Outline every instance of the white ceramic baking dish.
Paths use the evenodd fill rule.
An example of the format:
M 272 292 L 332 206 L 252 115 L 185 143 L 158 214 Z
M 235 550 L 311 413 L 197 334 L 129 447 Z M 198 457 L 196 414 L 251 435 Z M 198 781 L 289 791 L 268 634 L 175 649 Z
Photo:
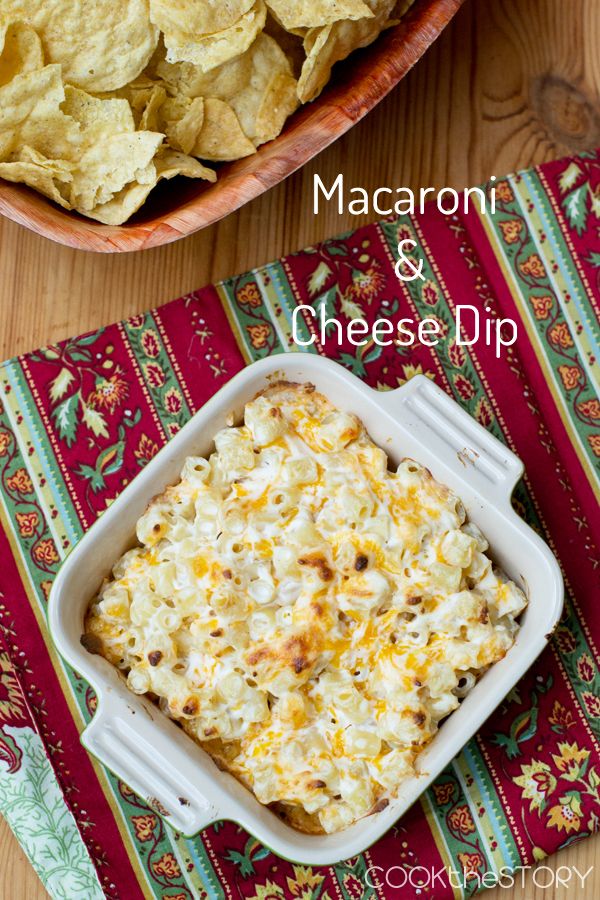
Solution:
M 55 581 L 49 604 L 50 629 L 58 649 L 67 662 L 91 684 L 98 695 L 98 710 L 81 737 L 85 748 L 144 798 L 167 812 L 166 821 L 189 837 L 219 819 L 234 820 L 282 857 L 306 864 L 331 864 L 359 854 L 379 838 L 404 813 L 479 728 L 542 651 L 562 612 L 563 586 L 559 567 L 549 548 L 513 511 L 510 500 L 513 488 L 523 472 L 523 463 L 428 379 L 420 375 L 393 392 L 376 392 L 337 364 L 314 355 L 295 353 L 271 357 L 247 367 L 214 396 L 108 509 L 68 557 Z M 285 824 L 230 775 L 219 770 L 209 756 L 151 703 L 130 693 L 114 668 L 101 657 L 91 655 L 80 645 L 85 609 L 114 562 L 135 543 L 135 524 L 152 497 L 178 479 L 185 457 L 210 453 L 213 435 L 232 419 L 241 420 L 244 405 L 271 381 L 282 378 L 290 381 L 311 382 L 337 406 L 361 417 L 374 441 L 387 451 L 393 463 L 408 455 L 426 465 L 437 479 L 451 487 L 462 499 L 470 516 L 488 536 L 496 562 L 526 591 L 529 601 L 516 642 L 505 658 L 492 667 L 448 719 L 419 759 L 419 774 L 403 783 L 397 798 L 383 811 L 365 818 L 340 833 L 324 836 L 304 835 Z

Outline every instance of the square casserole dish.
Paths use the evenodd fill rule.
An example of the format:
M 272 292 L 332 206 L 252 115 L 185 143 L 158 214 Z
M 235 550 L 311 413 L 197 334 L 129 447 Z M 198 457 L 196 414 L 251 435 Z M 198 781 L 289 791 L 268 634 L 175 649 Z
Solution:
M 65 561 L 51 591 L 48 611 L 51 634 L 62 657 L 91 684 L 98 696 L 98 712 L 81 737 L 88 751 L 163 814 L 172 827 L 189 837 L 222 818 L 235 821 L 282 857 L 307 865 L 328 865 L 359 854 L 376 841 L 401 817 L 481 726 L 542 651 L 562 613 L 563 585 L 558 563 L 545 543 L 511 508 L 511 492 L 524 471 L 521 461 L 427 378 L 419 375 L 397 390 L 379 393 L 332 361 L 304 352 L 269 357 L 246 368 L 213 397 L 154 459 L 94 525 Z M 231 775 L 218 769 L 210 756 L 152 703 L 128 691 L 122 676 L 103 658 L 89 654 L 80 644 L 86 608 L 117 559 L 136 543 L 134 526 L 153 497 L 178 479 L 186 456 L 211 453 L 215 433 L 233 420 L 241 422 L 245 404 L 272 381 L 281 379 L 312 383 L 340 409 L 360 416 L 374 442 L 388 453 L 392 465 L 408 455 L 428 467 L 436 479 L 452 488 L 462 500 L 470 517 L 488 537 L 493 558 L 526 593 L 529 600 L 515 644 L 503 659 L 491 667 L 446 721 L 417 761 L 417 775 L 403 782 L 398 795 L 382 812 L 365 817 L 338 834 L 306 835 L 284 823 Z
M 28 187 L 0 180 L 0 214 L 47 238 L 73 248 L 106 253 L 129 252 L 165 245 L 213 224 L 284 180 L 349 130 L 385 97 L 420 59 L 457 12 L 465 0 L 415 0 L 415 4 L 399 24 L 386 31 L 371 45 L 335 66 L 333 79 L 319 98 L 303 107 L 293 115 L 278 138 L 262 146 L 256 154 L 236 162 L 220 165 L 218 181 L 211 185 L 182 178 L 160 185 L 130 222 L 122 226 L 106 226 L 62 209 Z

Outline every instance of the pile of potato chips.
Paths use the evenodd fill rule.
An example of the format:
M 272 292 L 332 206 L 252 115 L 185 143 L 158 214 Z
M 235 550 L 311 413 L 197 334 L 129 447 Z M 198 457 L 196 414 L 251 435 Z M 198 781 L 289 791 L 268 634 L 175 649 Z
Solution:
M 329 79 L 333 65 L 359 47 L 366 46 L 411 5 L 410 0 L 139 0 L 0 0 L 0 178 L 30 185 L 58 204 L 106 224 L 121 225 L 140 208 L 158 181 L 180 175 L 215 182 L 217 173 L 203 163 L 235 160 L 255 153 L 258 146 L 279 136 L 287 118 L 299 105 L 317 97 Z

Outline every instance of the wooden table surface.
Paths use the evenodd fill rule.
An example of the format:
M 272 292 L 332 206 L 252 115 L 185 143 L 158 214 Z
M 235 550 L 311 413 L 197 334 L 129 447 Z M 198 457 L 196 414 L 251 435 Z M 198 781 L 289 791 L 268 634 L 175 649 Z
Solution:
M 326 179 L 344 170 L 347 183 L 373 189 L 382 185 L 461 187 L 566 154 L 600 146 L 600 2 L 588 0 L 468 0 L 454 22 L 419 65 L 380 107 L 343 139 L 294 177 L 216 226 L 175 245 L 130 256 L 93 256 L 55 246 L 5 220 L 0 221 L 0 353 L 3 358 L 104 325 L 363 223 L 359 220 L 341 217 L 329 210 L 315 219 L 312 214 L 311 191 L 313 171 Z M 574 889 L 542 890 L 525 877 L 525 888 L 497 889 L 486 896 L 494 900 L 582 897 L 586 900 L 600 896 L 600 838 L 570 847 L 548 862 L 551 867 L 574 865 L 583 872 L 596 865 L 583 893 Z M 47 896 L 5 824 L 0 818 L 0 900 L 34 900 Z

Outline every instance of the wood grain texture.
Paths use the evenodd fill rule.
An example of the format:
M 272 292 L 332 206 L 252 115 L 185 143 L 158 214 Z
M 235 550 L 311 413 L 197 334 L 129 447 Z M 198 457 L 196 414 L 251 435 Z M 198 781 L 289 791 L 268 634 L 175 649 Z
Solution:
M 151 307 L 210 282 L 253 267 L 365 222 L 327 209 L 314 218 L 310 196 L 313 171 L 327 181 L 343 170 L 348 183 L 373 189 L 384 184 L 460 188 L 571 152 L 600 145 L 600 2 L 592 0 L 468 0 L 452 24 L 407 78 L 360 124 L 301 171 L 217 225 L 170 246 L 131 255 L 104 256 L 86 254 L 57 246 L 5 220 L 0 221 L 0 353 L 2 358 L 91 329 Z M 574 864 L 582 872 L 595 865 L 584 890 L 561 888 L 555 891 L 535 887 L 529 875 L 513 889 L 496 889 L 486 894 L 486 900 L 565 900 L 575 897 L 587 900 L 600 896 L 600 837 L 575 845 L 546 861 L 551 869 Z M 0 900 L 38 900 L 38 880 L 3 828 L 0 832 Z
M 0 816 L 0 900 L 44 900 L 48 896 L 42 884 L 35 873 L 23 851 L 4 820 Z
M 387 95 L 419 60 L 455 14 L 465 0 L 416 0 L 414 6 L 400 24 L 388 30 L 372 45 L 337 67 L 331 83 L 316 101 L 303 107 L 289 121 L 279 138 L 266 144 L 254 155 L 220 167 L 216 184 L 180 178 L 155 190 L 140 212 L 129 224 L 119 227 L 102 225 L 61 209 L 27 187 L 0 181 L 0 211 L 16 222 L 60 243 L 79 249 L 110 253 L 141 250 L 168 244 L 216 222 L 280 182 L 323 150 L 357 123 Z

